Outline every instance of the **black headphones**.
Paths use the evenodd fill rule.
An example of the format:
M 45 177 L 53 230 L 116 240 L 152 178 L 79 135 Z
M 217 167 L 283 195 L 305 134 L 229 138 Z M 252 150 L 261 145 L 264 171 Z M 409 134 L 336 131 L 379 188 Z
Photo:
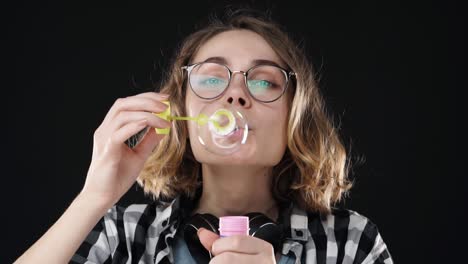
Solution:
M 202 214 L 195 214 L 188 219 L 187 220 L 184 225 L 183 230 L 184 239 L 193 258 L 198 263 L 208 263 L 212 257 L 211 252 L 210 252 L 204 248 L 199 239 L 197 233 L 198 229 L 202 227 L 207 229 L 219 235 L 219 220 L 216 216 L 206 213 Z M 262 239 L 272 244 L 275 254 L 280 248 L 283 237 L 282 225 L 272 220 L 262 213 L 257 212 L 253 212 L 243 215 L 249 217 L 249 235 Z

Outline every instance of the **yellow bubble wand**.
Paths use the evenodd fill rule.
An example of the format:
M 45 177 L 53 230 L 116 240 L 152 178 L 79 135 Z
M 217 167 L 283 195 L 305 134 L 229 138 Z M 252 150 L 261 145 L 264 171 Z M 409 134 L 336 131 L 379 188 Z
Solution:
M 174 120 L 189 121 L 194 121 L 201 125 L 206 125 L 209 121 L 210 128 L 218 134 L 222 135 L 226 135 L 232 131 L 235 127 L 235 118 L 233 114 L 228 110 L 224 109 L 220 109 L 215 112 L 211 117 L 211 118 L 204 114 L 200 114 L 196 117 L 184 116 L 170 116 L 170 104 L 167 100 L 162 102 L 169 106 L 164 112 L 158 113 L 152 113 L 155 115 L 165 120 L 170 121 Z M 157 134 L 169 134 L 171 128 L 155 128 Z M 228 122 L 224 125 L 219 124 L 223 118 L 227 118 Z

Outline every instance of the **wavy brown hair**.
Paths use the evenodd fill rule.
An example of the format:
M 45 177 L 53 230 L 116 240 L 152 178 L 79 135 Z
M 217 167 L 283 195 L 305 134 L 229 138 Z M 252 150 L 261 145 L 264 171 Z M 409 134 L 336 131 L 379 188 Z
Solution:
M 307 59 L 304 49 L 298 46 L 280 25 L 270 19 L 268 15 L 259 16 L 255 11 L 238 10 L 229 12 L 224 18 L 211 17 L 209 24 L 189 35 L 177 50 L 159 91 L 170 95 L 172 114 L 185 116 L 186 112 L 184 103 L 187 77 L 180 67 L 192 63 L 192 59 L 202 45 L 212 37 L 222 32 L 239 29 L 250 30 L 262 36 L 297 76 L 290 83 L 286 94 L 289 106 L 287 134 L 287 149 L 282 159 L 273 169 L 272 194 L 278 202 L 293 201 L 303 209 L 323 213 L 329 213 L 333 205 L 341 200 L 343 195 L 351 188 L 352 184 L 348 179 L 349 165 L 345 148 L 333 123 L 326 111 L 323 99 L 319 91 L 312 65 Z M 185 193 L 190 197 L 194 197 L 196 191 L 201 185 L 201 164 L 196 161 L 188 141 L 188 130 L 185 122 L 173 122 L 171 133 L 162 140 L 146 162 L 137 180 L 147 194 L 151 194 L 153 198 L 172 198 L 181 193 Z

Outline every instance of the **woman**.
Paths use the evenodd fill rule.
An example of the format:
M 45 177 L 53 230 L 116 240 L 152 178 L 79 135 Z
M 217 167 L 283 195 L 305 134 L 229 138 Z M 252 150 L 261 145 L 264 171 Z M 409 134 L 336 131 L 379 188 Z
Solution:
M 375 225 L 364 216 L 349 210 L 341 210 L 331 207 L 352 187 L 347 177 L 346 153 L 337 133 L 324 110 L 324 105 L 315 82 L 312 69 L 304 54 L 279 26 L 268 19 L 250 11 L 240 10 L 232 13 L 224 20 L 214 20 L 207 26 L 190 35 L 177 52 L 168 76 L 159 93 L 144 93 L 117 100 L 95 132 L 92 160 L 83 189 L 59 220 L 29 249 L 15 263 L 89 263 L 194 263 L 198 259 L 192 243 L 200 243 L 203 247 L 198 250 L 208 252 L 212 263 L 392 263 L 392 259 Z M 212 104 L 237 107 L 247 116 L 250 127 L 248 140 L 238 151 L 228 156 L 220 156 L 207 151 L 198 140 L 195 122 L 168 121 L 153 114 L 164 112 L 168 107 L 164 101 L 170 101 L 172 116 L 196 116 L 204 106 Z M 230 215 L 245 215 L 252 212 L 258 212 L 281 227 L 280 248 L 273 247 L 274 242 L 254 236 L 243 235 L 220 238 L 218 234 L 198 225 L 197 241 L 189 240 L 184 234 L 184 230 L 195 217 L 203 214 L 218 217 Z M 155 203 L 131 205 L 125 208 L 114 206 L 136 180 L 143 186 L 145 192 L 155 197 Z M 146 127 L 159 129 L 148 129 L 138 144 L 132 148 L 125 144 L 126 140 Z M 195 77 L 201 68 L 216 78 L 209 80 L 209 91 L 205 90 L 207 84 L 198 82 Z M 267 73 L 263 79 L 251 77 L 258 71 Z

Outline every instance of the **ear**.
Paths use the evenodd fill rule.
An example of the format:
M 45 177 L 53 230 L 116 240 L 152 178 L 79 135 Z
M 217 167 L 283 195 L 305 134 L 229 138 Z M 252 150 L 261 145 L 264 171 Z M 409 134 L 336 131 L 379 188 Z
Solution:
M 211 252 L 211 249 L 213 244 L 220 236 L 217 234 L 204 228 L 200 228 L 197 232 L 197 234 L 201 243 L 207 250 Z

